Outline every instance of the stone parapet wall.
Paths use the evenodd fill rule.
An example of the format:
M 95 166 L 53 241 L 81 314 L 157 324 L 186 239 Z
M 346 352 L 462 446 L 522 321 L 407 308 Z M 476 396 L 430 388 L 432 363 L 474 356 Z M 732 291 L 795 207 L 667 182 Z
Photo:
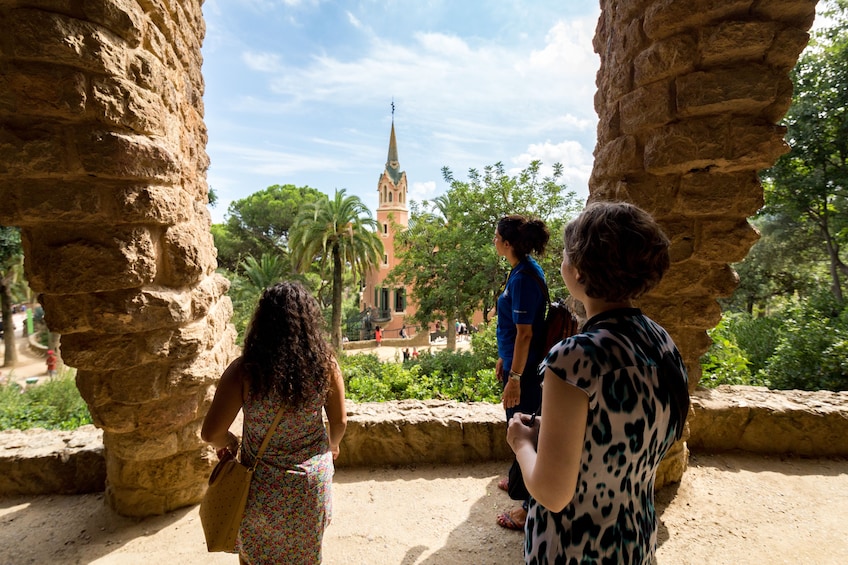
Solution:
M 691 423 L 691 433 L 688 444 L 694 452 L 716 452 L 736 450 L 764 454 L 791 454 L 815 457 L 848 456 L 848 391 L 837 392 L 773 391 L 760 387 L 722 386 L 715 389 L 699 389 L 692 395 L 693 416 Z
M 512 454 L 505 440 L 506 426 L 502 408 L 495 404 L 436 401 L 400 401 L 400 402 L 349 404 L 348 426 L 336 467 L 377 467 L 425 464 L 467 464 L 490 460 L 510 461 Z M 752 387 L 720 387 L 713 390 L 697 390 L 692 397 L 693 412 L 689 421 L 689 447 L 694 453 L 738 450 L 764 454 L 793 454 L 815 457 L 848 456 L 848 393 L 775 391 Z M 0 496 L 22 494 L 79 493 L 103 490 L 106 468 L 100 431 L 90 425 L 73 432 L 55 432 L 40 430 L 0 432 Z M 682 471 L 674 466 L 686 462 L 685 452 L 679 444 L 680 453 L 670 453 L 658 473 L 657 487 L 678 481 Z

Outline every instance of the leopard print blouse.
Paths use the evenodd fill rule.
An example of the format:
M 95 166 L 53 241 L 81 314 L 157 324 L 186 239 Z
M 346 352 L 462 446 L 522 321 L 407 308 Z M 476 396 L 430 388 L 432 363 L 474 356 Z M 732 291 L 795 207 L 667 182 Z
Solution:
M 679 351 L 666 331 L 636 309 L 620 309 L 603 313 L 587 321 L 582 333 L 562 341 L 551 350 L 539 370 L 550 369 L 553 374 L 585 392 L 590 400 L 581 466 L 573 499 L 561 512 L 552 512 L 531 499 L 525 529 L 525 559 L 527 564 L 626 563 L 630 564 L 653 563 L 655 559 L 657 520 L 654 504 L 654 482 L 658 465 L 675 440 L 681 423 L 670 420 L 675 400 L 671 388 L 686 387 L 687 373 Z

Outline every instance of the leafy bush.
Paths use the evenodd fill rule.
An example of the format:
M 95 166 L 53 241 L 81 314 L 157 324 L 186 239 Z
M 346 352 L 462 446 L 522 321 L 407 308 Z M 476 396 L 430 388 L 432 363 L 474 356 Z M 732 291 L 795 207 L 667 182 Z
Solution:
M 702 384 L 709 387 L 721 384 L 745 384 L 764 385 L 776 390 L 848 390 L 848 307 L 837 302 L 829 291 L 824 290 L 802 299 L 795 297 L 787 300 L 767 316 L 754 318 L 747 314 L 729 313 L 724 315 L 720 324 L 710 332 L 714 344 L 702 359 Z
M 0 386 L 0 430 L 40 428 L 48 429 L 71 430 L 92 422 L 88 407 L 81 397 L 75 384 L 74 371 L 66 370 L 58 378 L 25 390 L 15 383 Z
M 808 390 L 848 390 L 848 363 L 845 358 L 848 351 L 848 309 L 842 308 L 824 292 L 802 303 L 796 301 L 787 308 L 783 322 L 784 329 L 773 356 L 769 359 L 766 370 L 774 388 L 785 390 L 791 389 Z
M 347 398 L 355 402 L 371 402 L 406 399 L 447 399 L 465 402 L 470 401 L 500 402 L 500 385 L 494 375 L 494 362 L 467 351 L 459 352 L 440 351 L 434 354 L 422 351 L 418 360 L 410 360 L 401 364 L 391 362 L 381 363 L 376 355 L 362 354 L 344 355 L 340 361 L 345 381 Z
M 708 332 L 713 341 L 711 347 L 701 360 L 702 373 L 701 384 L 709 388 L 724 384 L 735 385 L 763 384 L 755 381 L 752 377 L 746 352 L 737 345 L 736 338 L 732 330 L 734 326 L 731 317 L 725 316 L 715 328 Z
M 778 345 L 783 323 L 781 319 L 774 317 L 753 317 L 747 314 L 731 314 L 726 317 L 728 320 L 730 333 L 735 337 L 735 341 L 746 356 L 750 373 L 754 375 L 763 372 L 769 359 L 774 353 Z

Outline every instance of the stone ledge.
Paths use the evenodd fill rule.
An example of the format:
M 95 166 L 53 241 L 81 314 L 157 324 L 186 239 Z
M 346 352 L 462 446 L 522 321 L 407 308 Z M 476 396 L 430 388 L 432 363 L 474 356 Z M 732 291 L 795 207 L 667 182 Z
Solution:
M 809 456 L 848 456 L 848 393 L 776 391 L 753 387 L 721 387 L 711 390 L 697 390 L 692 397 L 693 412 L 690 418 L 688 446 L 694 453 L 739 450 L 765 454 L 795 454 Z M 501 406 L 492 404 L 405 400 L 399 402 L 348 404 L 348 425 L 337 467 L 374 467 L 431 463 L 460 464 L 491 460 L 509 460 L 511 452 L 505 441 L 505 419 Z M 69 432 L 38 430 L 0 432 L 0 495 L 66 494 L 103 491 L 106 477 L 101 431 L 90 425 Z
M 106 471 L 102 433 L 91 424 L 72 431 L 52 431 L 37 429 L 23 431 L 15 430 L 0 432 L 0 495 L 73 494 L 103 491 L 105 487 Z
M 698 389 L 692 396 L 693 415 L 690 420 L 691 435 L 687 443 L 693 452 L 715 452 L 735 450 L 764 454 L 792 454 L 817 457 L 848 456 L 848 391 L 837 392 L 821 391 L 771 391 L 763 387 L 721 386 L 714 389 Z

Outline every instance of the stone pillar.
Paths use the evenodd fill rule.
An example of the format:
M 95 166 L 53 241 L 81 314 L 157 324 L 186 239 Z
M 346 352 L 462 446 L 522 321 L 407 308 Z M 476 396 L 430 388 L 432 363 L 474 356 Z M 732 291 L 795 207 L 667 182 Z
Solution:
M 776 2 L 692 0 L 633 1 L 601 0 L 602 11 L 593 45 L 601 57 L 595 104 L 599 119 L 596 159 L 590 183 L 590 201 L 605 200 L 629 201 L 653 213 L 672 240 L 672 268 L 662 284 L 639 303 L 645 312 L 669 330 L 682 352 L 690 374 L 690 390 L 694 390 L 701 376 L 699 360 L 711 343 L 706 331 L 719 323 L 721 312 L 715 298 L 731 295 L 739 280 L 728 264 L 742 260 L 759 235 L 746 219 L 763 205 L 763 194 L 757 171 L 769 167 L 789 148 L 783 139 L 785 128 L 776 125 L 790 106 L 792 89 L 789 73 L 809 39 L 808 33 L 815 15 L 815 0 L 781 0 Z M 681 445 L 671 454 L 661 472 L 662 481 L 679 480 L 686 465 L 687 450 Z
M 107 467 L 107 500 L 120 514 L 138 516 L 161 514 L 200 500 L 211 463 L 198 431 L 215 383 L 235 351 L 227 280 L 215 274 L 216 263 L 207 208 L 207 191 L 201 43 L 205 32 L 200 0 L 89 0 L 78 2 L 0 0 L 0 224 L 21 227 L 28 281 L 41 298 L 49 330 L 61 333 L 64 362 L 78 369 L 77 383 L 98 427 L 103 428 Z

